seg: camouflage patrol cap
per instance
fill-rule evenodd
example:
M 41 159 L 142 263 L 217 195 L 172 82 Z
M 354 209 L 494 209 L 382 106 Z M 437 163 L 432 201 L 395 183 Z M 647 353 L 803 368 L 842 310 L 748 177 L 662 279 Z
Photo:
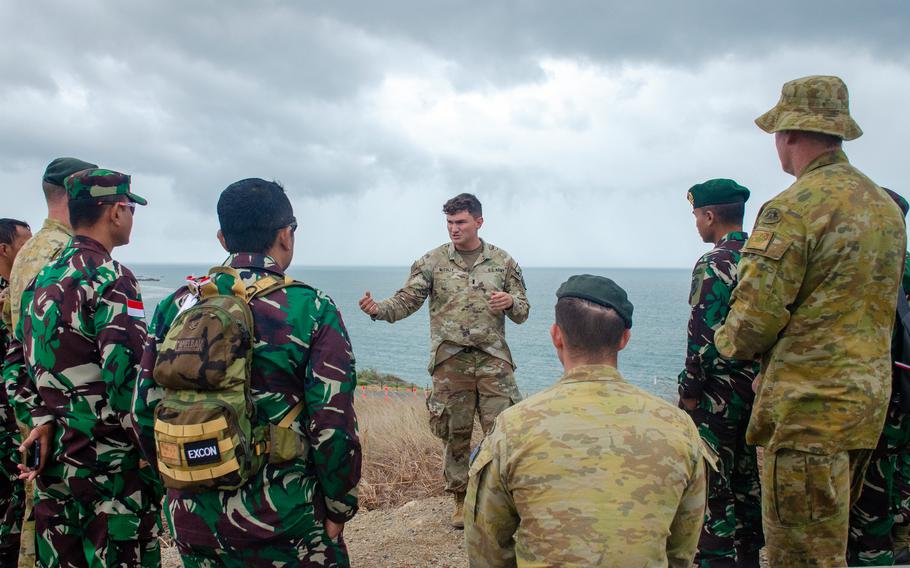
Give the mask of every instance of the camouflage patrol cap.
M 844 140 L 853 140 L 862 135 L 862 130 L 849 114 L 849 100 L 847 86 L 838 76 L 809 76 L 784 83 L 780 100 L 775 107 L 755 120 L 756 124 L 763 130 L 769 133 L 788 130 L 798 130 L 823 133 L 839 137 Z
M 746 202 L 750 195 L 750 191 L 745 187 L 730 179 L 719 178 L 710 180 L 693 186 L 687 191 L 687 197 L 691 205 L 696 209 L 704 206 Z
M 558 299 L 569 297 L 581 298 L 614 310 L 623 320 L 627 329 L 632 327 L 633 304 L 628 300 L 626 291 L 609 278 L 587 274 L 572 276 L 560 286 L 556 293 Z
M 66 178 L 64 182 L 70 201 L 92 199 L 120 195 L 124 195 L 131 201 L 140 205 L 147 205 L 147 200 L 131 192 L 130 187 L 131 177 L 126 174 L 104 169 L 92 169 L 74 174 Z
M 890 196 L 899 207 L 906 218 L 909 211 L 910 213 L 910 203 L 902 196 L 896 192 L 890 189 L 882 187 L 882 189 Z
M 42 181 L 57 186 L 63 186 L 66 178 L 75 173 L 88 169 L 94 169 L 98 167 L 96 164 L 91 164 L 78 159 L 70 157 L 61 157 L 55 159 L 48 164 L 43 176 Z

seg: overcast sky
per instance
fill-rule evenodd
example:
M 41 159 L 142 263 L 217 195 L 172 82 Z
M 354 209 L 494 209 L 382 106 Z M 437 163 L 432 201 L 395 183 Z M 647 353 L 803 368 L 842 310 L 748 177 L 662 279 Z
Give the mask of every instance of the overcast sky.
M 751 121 L 776 103 L 784 81 L 811 74 L 837 74 L 849 85 L 852 113 L 866 134 L 845 146 L 851 161 L 877 182 L 910 196 L 905 140 L 910 128 L 910 3 L 902 1 L 668 1 L 332 2 L 130 1 L 31 2 L 0 0 L 6 24 L 0 59 L 0 216 L 22 218 L 38 227 L 45 214 L 39 179 L 48 161 L 58 156 L 74 156 L 133 175 L 133 189 L 151 203 L 137 213 L 132 243 L 114 254 L 125 262 L 214 262 L 224 257 L 215 240 L 217 195 L 229 183 L 248 176 L 280 180 L 290 195 L 300 225 L 295 263 L 311 265 L 405 265 L 447 239 L 441 203 L 461 191 L 475 192 L 484 204 L 483 237 L 509 251 L 524 266 L 689 267 L 706 248 L 697 237 L 685 192 L 691 185 L 713 177 L 733 177 L 754 192 L 747 208 L 747 228 L 761 204 L 793 181 L 779 167 L 772 139 Z

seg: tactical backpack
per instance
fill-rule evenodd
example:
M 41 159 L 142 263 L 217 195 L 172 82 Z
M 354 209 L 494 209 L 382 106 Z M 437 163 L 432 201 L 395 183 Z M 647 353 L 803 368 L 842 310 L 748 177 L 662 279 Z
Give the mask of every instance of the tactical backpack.
M 251 300 L 291 286 L 307 286 L 288 277 L 265 276 L 246 288 L 236 269 L 228 267 L 214 267 L 207 277 L 190 283 L 191 292 L 161 343 L 153 373 L 154 381 L 166 390 L 156 407 L 154 415 L 154 430 L 159 472 L 165 487 L 187 491 L 232 490 L 242 486 L 259 471 L 266 459 L 271 463 L 280 463 L 307 454 L 309 447 L 305 439 L 289 428 L 303 410 L 303 402 L 297 405 L 277 424 L 258 419 L 251 395 L 250 379 L 254 342 L 254 320 L 249 304 Z M 219 272 L 234 277 L 234 284 L 230 294 L 221 294 L 211 277 Z

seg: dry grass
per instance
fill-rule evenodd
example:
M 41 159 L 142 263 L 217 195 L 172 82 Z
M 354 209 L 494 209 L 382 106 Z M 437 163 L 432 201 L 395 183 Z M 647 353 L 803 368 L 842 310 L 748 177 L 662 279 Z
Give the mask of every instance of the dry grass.
M 418 498 L 441 495 L 444 488 L 442 476 L 442 442 L 431 433 L 422 391 L 415 396 L 391 397 L 387 400 L 380 397 L 363 399 L 358 398 L 355 404 L 363 449 L 363 473 L 360 485 L 360 505 L 366 509 L 374 509 L 386 506 L 396 506 Z

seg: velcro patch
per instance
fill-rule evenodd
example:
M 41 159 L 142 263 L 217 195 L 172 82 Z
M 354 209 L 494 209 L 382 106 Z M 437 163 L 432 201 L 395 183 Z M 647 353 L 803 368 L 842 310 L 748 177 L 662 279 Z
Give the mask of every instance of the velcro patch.
M 184 451 L 187 464 L 191 466 L 203 465 L 221 462 L 221 457 L 217 438 L 212 438 L 188 443 L 184 444 Z
M 179 462 L 179 447 L 177 444 L 168 442 L 159 442 L 158 448 L 159 458 L 168 463 L 175 464 Z
M 770 231 L 758 230 L 753 232 L 746 243 L 745 247 L 752 250 L 766 251 L 774 236 L 774 233 Z

